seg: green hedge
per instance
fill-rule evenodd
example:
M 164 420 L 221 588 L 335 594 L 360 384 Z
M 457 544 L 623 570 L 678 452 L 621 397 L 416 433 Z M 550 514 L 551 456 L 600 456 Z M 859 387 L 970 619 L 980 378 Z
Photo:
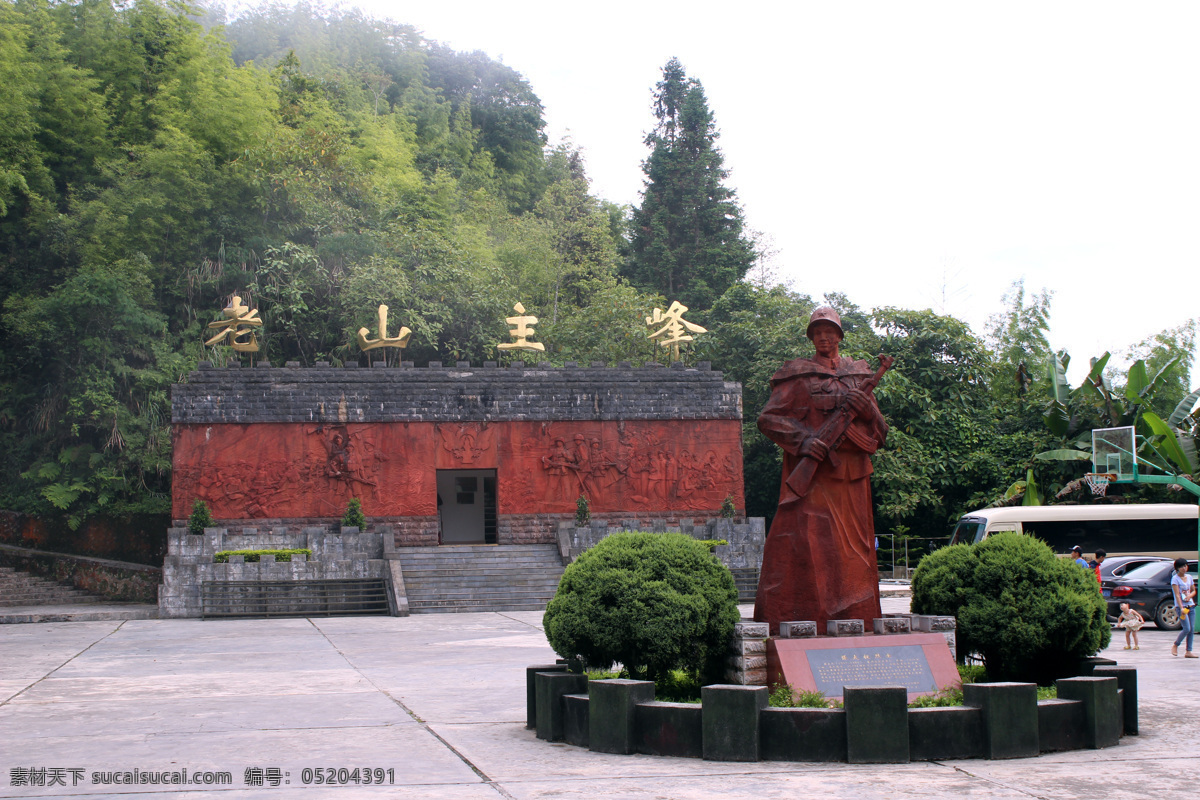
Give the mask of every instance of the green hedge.
M 296 548 L 292 549 L 254 549 L 219 551 L 214 554 L 214 563 L 228 563 L 230 556 L 242 555 L 246 563 L 258 562 L 263 555 L 274 555 L 277 562 L 289 562 L 292 555 L 298 554 L 305 555 L 307 559 L 311 559 L 313 551 L 309 548 Z
M 720 679 L 734 624 L 739 620 L 736 586 L 731 572 L 711 555 L 710 548 L 685 534 L 630 532 L 612 534 L 584 553 L 566 569 L 543 620 L 548 642 L 562 658 L 581 656 L 590 668 L 606 668 L 619 661 L 631 677 L 652 680 L 668 675 L 671 670 L 682 670 L 699 677 Z
M 982 656 L 989 679 L 1033 681 L 1045 686 L 1060 677 L 1075 675 L 1079 661 L 1106 647 L 1112 639 L 1104 602 L 1092 571 L 1082 569 L 1069 559 L 1058 558 L 1048 546 L 1035 537 L 1014 533 L 995 534 L 978 545 L 958 545 L 942 548 L 925 557 L 913 576 L 911 610 L 917 614 L 954 615 L 957 619 L 957 644 L 959 655 L 974 652 Z

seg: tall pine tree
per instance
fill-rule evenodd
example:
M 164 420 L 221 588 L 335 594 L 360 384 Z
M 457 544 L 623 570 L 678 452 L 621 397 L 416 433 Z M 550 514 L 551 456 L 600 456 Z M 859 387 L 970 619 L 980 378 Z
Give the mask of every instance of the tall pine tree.
M 636 286 L 660 293 L 695 310 L 708 309 L 729 287 L 744 276 L 756 258 L 753 244 L 743 233 L 744 221 L 733 190 L 723 184 L 729 173 L 723 168 L 723 157 L 716 145 L 718 134 L 700 81 L 687 77 L 678 59 L 672 58 L 663 69 L 663 80 L 657 84 L 653 107 L 658 123 L 645 142 L 653 150 L 642 166 L 646 177 L 642 206 L 632 213 L 630 254 L 622 273 Z

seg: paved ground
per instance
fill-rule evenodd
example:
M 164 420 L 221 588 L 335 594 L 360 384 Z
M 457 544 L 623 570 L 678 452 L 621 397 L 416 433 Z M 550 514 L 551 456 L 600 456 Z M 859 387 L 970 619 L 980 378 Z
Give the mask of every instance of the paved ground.
M 913 798 L 972 796 L 1011 798 L 1155 798 L 1193 794 L 1200 771 L 1196 742 L 1200 740 L 1200 661 L 1169 656 L 1170 635 L 1152 629 L 1142 632 L 1142 650 L 1125 653 L 1119 638 L 1107 654 L 1139 667 L 1142 736 L 1125 738 L 1119 747 L 1014 761 L 965 761 L 878 766 L 713 763 L 698 760 L 606 755 L 540 741 L 525 726 L 524 667 L 554 659 L 540 628 L 541 612 L 373 618 L 223 621 L 145 619 L 1 625 L 0 638 L 0 797 L 124 795 L 217 798 L 280 796 L 339 797 L 459 798 L 466 800 L 577 798 Z M 93 785 L 93 773 L 134 770 L 177 771 L 187 768 L 189 777 L 207 771 L 231 773 L 231 786 Z M 384 785 L 306 786 L 304 769 L 381 769 Z M 36 787 L 11 785 L 24 768 L 60 770 L 66 786 Z M 247 768 L 278 768 L 287 784 L 246 787 Z M 885 598 L 885 611 L 906 610 L 908 598 Z M 72 786 L 72 768 L 79 770 L 80 784 Z

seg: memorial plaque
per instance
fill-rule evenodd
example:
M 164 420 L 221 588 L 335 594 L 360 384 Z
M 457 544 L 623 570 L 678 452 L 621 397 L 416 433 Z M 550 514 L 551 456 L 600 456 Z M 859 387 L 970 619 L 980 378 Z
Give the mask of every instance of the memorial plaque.
M 844 687 L 877 686 L 901 686 L 906 688 L 910 700 L 959 685 L 960 679 L 952 656 L 941 634 L 911 634 L 869 635 L 854 638 L 770 639 L 767 644 L 768 673 L 770 684 L 790 684 L 794 690 L 820 691 L 828 698 L 842 698 Z

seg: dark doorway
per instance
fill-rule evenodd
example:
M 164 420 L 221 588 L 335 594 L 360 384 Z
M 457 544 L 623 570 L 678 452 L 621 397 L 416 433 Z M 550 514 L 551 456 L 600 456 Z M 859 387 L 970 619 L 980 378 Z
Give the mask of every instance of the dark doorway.
M 440 533 L 439 540 L 441 544 L 495 544 L 497 540 L 496 470 L 438 470 L 436 476 Z

